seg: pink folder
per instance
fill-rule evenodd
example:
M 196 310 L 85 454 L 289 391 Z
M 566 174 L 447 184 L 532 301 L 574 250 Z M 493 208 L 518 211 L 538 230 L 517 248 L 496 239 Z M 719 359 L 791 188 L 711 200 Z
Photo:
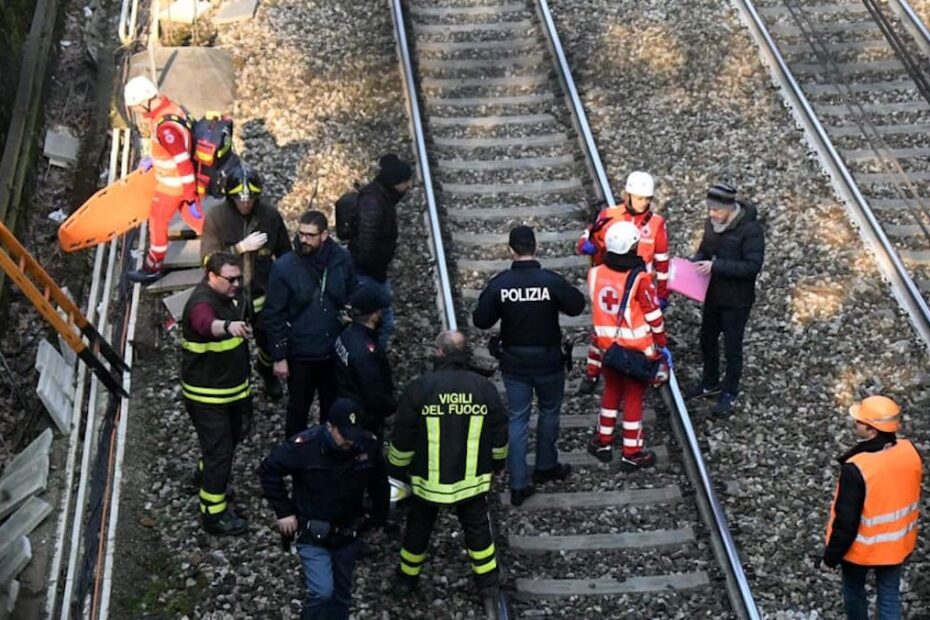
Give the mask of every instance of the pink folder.
M 669 275 L 669 290 L 681 294 L 700 303 L 704 302 L 710 278 L 709 274 L 699 274 L 694 263 L 682 258 L 672 258 L 670 262 Z

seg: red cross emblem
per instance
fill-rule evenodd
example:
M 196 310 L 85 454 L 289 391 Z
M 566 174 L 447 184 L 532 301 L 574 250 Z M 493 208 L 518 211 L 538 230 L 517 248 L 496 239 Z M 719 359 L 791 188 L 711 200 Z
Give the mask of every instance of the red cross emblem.
M 621 299 L 613 287 L 607 286 L 602 289 L 598 297 L 598 302 L 601 309 L 612 314 L 617 312 Z

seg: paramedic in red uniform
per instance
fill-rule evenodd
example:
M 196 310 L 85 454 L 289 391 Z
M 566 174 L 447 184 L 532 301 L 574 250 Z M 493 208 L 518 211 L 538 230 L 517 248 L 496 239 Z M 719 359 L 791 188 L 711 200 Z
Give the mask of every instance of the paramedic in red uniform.
M 643 260 L 647 272 L 653 276 L 660 307 L 664 310 L 668 299 L 669 256 L 667 227 L 664 217 L 655 213 L 651 208 L 655 190 L 655 179 L 648 173 L 636 170 L 627 177 L 622 205 L 603 209 L 578 240 L 576 248 L 578 253 L 591 256 L 592 266 L 602 265 L 606 252 L 604 237 L 612 224 L 623 221 L 632 222 L 640 229 L 640 240 L 637 253 Z M 600 372 L 601 364 L 600 353 L 593 341 L 589 347 L 585 375 L 578 389 L 580 394 L 589 394 L 594 391 Z
M 199 236 L 202 232 L 203 216 L 197 201 L 197 188 L 192 158 L 192 139 L 188 114 L 186 110 L 166 96 L 159 94 L 155 85 L 145 76 L 137 76 L 126 83 L 124 90 L 124 100 L 127 107 L 149 123 L 151 139 L 151 158 L 143 158 L 142 167 L 154 167 L 156 184 L 149 216 L 149 247 L 142 269 L 130 271 L 127 276 L 130 281 L 147 284 L 158 280 L 163 274 L 163 263 L 168 249 L 168 225 L 174 214 L 180 210 L 184 220 Z

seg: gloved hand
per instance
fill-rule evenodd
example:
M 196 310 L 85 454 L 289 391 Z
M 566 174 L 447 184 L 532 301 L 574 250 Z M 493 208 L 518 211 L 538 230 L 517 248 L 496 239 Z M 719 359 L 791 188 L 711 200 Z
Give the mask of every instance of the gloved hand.
M 144 156 L 139 162 L 137 169 L 144 170 L 142 171 L 147 171 L 151 169 L 153 165 L 153 160 L 151 156 Z
M 664 313 L 669 304 L 669 302 L 667 298 L 659 298 L 659 306 L 660 310 Z
M 666 364 L 668 365 L 669 369 L 673 369 L 673 360 L 672 355 L 668 347 L 660 347 L 659 352 L 665 360 Z
M 592 256 L 597 253 L 597 248 L 595 244 L 591 241 L 586 239 L 583 244 L 581 249 L 582 255 Z
M 267 234 L 263 232 L 257 231 L 250 234 L 234 246 L 235 251 L 239 254 L 256 251 L 262 247 L 267 243 Z

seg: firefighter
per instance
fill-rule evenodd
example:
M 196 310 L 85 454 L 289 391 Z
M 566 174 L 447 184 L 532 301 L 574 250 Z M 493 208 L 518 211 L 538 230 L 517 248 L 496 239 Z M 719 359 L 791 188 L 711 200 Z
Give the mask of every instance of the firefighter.
M 871 396 L 850 406 L 849 413 L 853 420 L 858 444 L 838 458 L 841 468 L 827 527 L 826 544 L 822 559 L 823 564 L 832 569 L 841 564 L 844 604 L 848 618 L 858 620 L 868 619 L 868 603 L 865 587 L 867 573 L 874 569 L 876 577 L 878 618 L 901 619 L 899 586 L 903 563 L 916 548 L 922 472 L 921 458 L 911 442 L 896 436 L 900 423 L 900 408 L 896 402 L 886 396 Z
M 303 569 L 307 591 L 301 615 L 302 620 L 348 620 L 350 611 L 352 576 L 359 546 L 359 527 L 363 518 L 362 496 L 380 447 L 375 437 L 360 427 L 362 412 L 358 404 L 348 399 L 337 399 L 329 411 L 326 423 L 304 430 L 277 447 L 260 465 L 259 473 L 264 495 L 274 510 L 279 531 L 285 539 L 296 538 L 296 545 Z M 284 478 L 292 477 L 293 494 L 289 496 Z
M 251 327 L 242 318 L 236 303 L 243 283 L 241 261 L 238 257 L 222 252 L 214 252 L 207 261 L 205 277 L 195 288 L 185 306 L 182 319 L 182 355 L 181 378 L 185 406 L 196 430 L 202 453 L 199 496 L 203 527 L 208 533 L 220 535 L 240 535 L 247 530 L 247 522 L 229 510 L 226 495 L 235 448 L 249 431 L 252 415 L 248 339 L 252 337 Z
M 150 284 L 163 276 L 163 263 L 168 249 L 168 228 L 170 220 L 179 210 L 185 222 L 199 235 L 203 228 L 203 215 L 199 206 L 194 166 L 191 156 L 192 147 L 191 120 L 186 110 L 166 96 L 159 94 L 156 86 L 145 76 L 137 76 L 128 81 L 124 88 L 124 101 L 128 108 L 147 122 L 147 129 L 151 136 L 151 156 L 143 159 L 140 167 L 148 169 L 154 166 L 156 181 L 148 222 L 149 226 L 150 244 L 142 268 L 127 273 L 129 281 Z
M 200 248 L 201 259 L 204 264 L 214 252 L 223 251 L 242 256 L 244 281 L 243 286 L 245 309 L 252 325 L 257 351 L 256 370 L 263 379 L 267 395 L 275 401 L 283 396 L 283 385 L 273 374 L 263 316 L 263 312 L 269 274 L 274 261 L 293 249 L 280 212 L 261 201 L 263 186 L 259 174 L 241 162 L 226 178 L 225 203 L 211 210 L 206 214 Z
M 604 241 L 607 230 L 616 222 L 627 221 L 634 223 L 640 230 L 640 240 L 637 254 L 643 259 L 647 272 L 653 275 L 660 307 L 664 311 L 668 303 L 669 256 L 667 227 L 664 217 L 652 211 L 651 207 L 655 192 L 655 180 L 648 172 L 634 171 L 627 177 L 622 205 L 601 210 L 593 223 L 589 226 L 578 240 L 576 248 L 578 253 L 591 256 L 592 267 L 603 263 L 606 250 Z M 600 375 L 601 360 L 599 350 L 594 342 L 597 336 L 592 336 L 584 377 L 578 389 L 579 394 L 593 393 Z
M 402 546 L 400 566 L 395 583 L 398 594 L 410 595 L 417 586 L 434 522 L 441 507 L 454 507 L 464 532 L 465 543 L 486 613 L 490 617 L 495 617 L 499 588 L 499 573 L 489 519 L 487 495 L 491 487 L 492 471 L 503 470 L 507 454 L 507 417 L 497 389 L 489 380 L 467 369 L 468 355 L 464 334 L 447 330 L 438 336 L 434 370 L 413 381 L 402 395 L 397 411 L 393 436 L 388 455 L 388 468 L 391 476 L 403 480 L 409 475 L 412 494 Z
M 641 229 L 631 221 L 612 224 L 605 236 L 606 253 L 603 264 L 591 269 L 588 276 L 596 346 L 602 355 L 613 344 L 642 354 L 648 360 L 657 360 L 663 357 L 670 362 L 671 356 L 666 347 L 663 317 L 651 279 L 645 270 L 645 264 L 637 249 Z M 649 383 L 620 373 L 606 366 L 601 369 L 605 379 L 598 427 L 588 447 L 590 453 L 603 462 L 611 462 L 613 434 L 619 408 L 623 407 L 621 470 L 631 471 L 655 465 L 655 453 L 645 449 L 642 416 L 643 395 Z

